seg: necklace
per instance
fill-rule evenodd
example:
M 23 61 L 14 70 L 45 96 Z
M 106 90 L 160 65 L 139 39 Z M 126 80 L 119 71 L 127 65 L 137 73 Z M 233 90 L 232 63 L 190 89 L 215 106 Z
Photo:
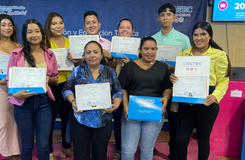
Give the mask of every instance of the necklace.
M 149 63 L 147 63 L 143 62 L 141 58 L 140 57 L 140 62 L 145 65 L 152 65 L 154 62 L 153 61 Z

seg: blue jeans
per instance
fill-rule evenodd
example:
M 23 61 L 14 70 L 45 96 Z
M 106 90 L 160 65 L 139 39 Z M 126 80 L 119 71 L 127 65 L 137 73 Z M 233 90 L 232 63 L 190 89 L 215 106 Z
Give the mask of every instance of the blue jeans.
M 51 127 L 52 116 L 52 112 L 49 97 L 45 94 L 39 94 L 28 98 L 27 97 L 23 105 L 21 106 L 14 105 L 14 117 L 18 127 L 20 133 L 21 139 L 21 159 L 26 160 L 32 160 L 32 153 L 34 142 L 34 129 L 36 132 L 36 144 L 38 155 L 38 160 L 49 160 L 49 138 Z
M 158 135 L 163 125 L 164 121 L 164 114 L 163 114 L 161 122 L 157 122 L 141 121 L 132 120 L 126 121 L 124 113 L 122 116 L 122 129 L 121 127 L 122 135 L 122 149 L 121 156 L 122 160 L 134 160 L 134 156 L 137 149 L 139 142 L 140 150 L 140 154 L 141 160 L 152 160 L 153 158 L 153 149 Z

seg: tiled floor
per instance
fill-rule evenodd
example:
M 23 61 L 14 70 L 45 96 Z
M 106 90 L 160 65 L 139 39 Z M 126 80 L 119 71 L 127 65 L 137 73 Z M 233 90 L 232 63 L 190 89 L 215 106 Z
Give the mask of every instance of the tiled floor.
M 168 142 L 169 138 L 169 132 L 167 131 L 161 131 L 157 139 L 157 142 Z M 54 143 L 61 143 L 61 134 L 59 130 L 55 130 L 53 135 L 53 139 Z M 222 160 L 240 160 L 240 159 L 232 157 L 224 157 L 220 156 L 218 157 Z M 112 132 L 110 140 L 110 142 L 115 142 L 114 137 L 114 132 Z

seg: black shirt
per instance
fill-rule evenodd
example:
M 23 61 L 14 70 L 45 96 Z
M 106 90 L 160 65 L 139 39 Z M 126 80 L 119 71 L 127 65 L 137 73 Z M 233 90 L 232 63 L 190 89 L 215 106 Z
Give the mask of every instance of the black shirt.
M 145 96 L 158 97 L 162 97 L 164 90 L 172 87 L 172 84 L 170 80 L 170 72 L 166 64 L 162 63 L 158 61 L 150 68 L 146 70 L 143 69 L 138 66 L 135 62 L 131 61 L 130 61 L 123 67 L 121 71 L 119 76 L 119 80 L 121 84 L 122 89 L 126 90 L 128 94 L 128 96 L 130 95 Z

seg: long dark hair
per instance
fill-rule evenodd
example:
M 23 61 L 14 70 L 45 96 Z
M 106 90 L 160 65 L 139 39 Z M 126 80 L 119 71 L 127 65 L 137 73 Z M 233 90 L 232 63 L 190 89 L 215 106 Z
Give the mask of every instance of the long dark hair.
M 41 40 L 40 45 L 44 45 L 44 32 L 43 28 L 40 23 L 40 22 L 36 21 L 38 20 L 32 19 L 28 19 L 28 21 L 27 19 L 23 25 L 22 30 L 22 35 L 23 47 L 22 51 L 24 52 L 24 57 L 25 59 L 31 67 L 36 67 L 35 60 L 31 53 L 30 54 L 30 49 L 29 42 L 27 40 L 26 36 L 27 32 L 28 24 L 35 23 L 33 24 L 37 24 L 40 29 L 42 36 L 42 42 Z
M 0 14 L 0 23 L 3 19 L 7 19 L 11 21 L 13 26 L 13 33 L 10 38 L 11 40 L 12 41 L 17 42 L 17 26 L 16 26 L 12 17 L 6 14 Z M 0 38 L 1 40 L 1 35 Z
M 100 49 L 101 53 L 103 57 L 101 60 L 100 64 L 107 65 L 107 63 L 104 57 L 103 53 L 103 49 L 101 45 L 96 41 L 91 41 L 87 43 L 84 48 L 84 52 L 83 57 L 85 54 L 85 50 L 86 48 L 90 43 L 94 43 L 98 45 Z M 86 63 L 86 61 L 84 60 L 85 65 Z
M 140 46 L 140 50 L 142 50 L 142 47 L 146 41 L 152 41 L 156 43 L 154 44 L 157 44 L 155 39 L 151 37 L 143 37 L 145 38 L 141 39 Z M 140 52 L 138 55 L 138 58 L 141 58 L 142 56 Z
M 47 17 L 45 23 L 44 29 L 45 37 L 45 44 L 47 48 L 51 48 L 50 42 L 51 34 L 52 34 L 50 28 L 51 22 L 52 24 L 52 19 L 55 17 L 59 17 L 63 20 L 62 16 L 60 14 L 55 12 L 51 12 Z
M 207 22 L 198 22 L 198 23 L 194 25 L 192 32 L 192 36 L 193 35 L 194 31 L 199 28 L 203 30 L 207 31 L 211 38 L 209 42 L 209 45 L 214 48 L 223 51 L 223 50 L 213 39 L 213 31 L 211 25 Z M 228 68 L 226 77 L 229 77 L 231 73 L 231 66 L 230 61 L 228 55 L 225 56 L 227 56 L 228 64 Z M 195 45 L 193 41 L 192 42 L 192 48 L 195 48 Z

